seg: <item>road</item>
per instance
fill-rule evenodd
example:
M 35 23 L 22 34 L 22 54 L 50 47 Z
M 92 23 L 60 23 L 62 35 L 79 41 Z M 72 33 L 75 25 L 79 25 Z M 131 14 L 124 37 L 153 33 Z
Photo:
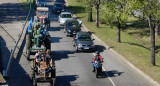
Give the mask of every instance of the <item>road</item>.
M 104 48 L 98 40 L 95 40 L 96 48 L 100 49 L 101 53 L 104 58 L 104 66 L 103 64 L 104 69 L 103 78 L 101 78 L 97 79 L 95 75 L 92 71 L 92 67 L 91 60 L 92 62 L 93 53 L 91 52 L 84 52 L 76 53 L 74 48 L 72 44 L 72 37 L 66 37 L 65 32 L 64 34 L 63 26 L 60 26 L 58 22 L 58 14 L 54 14 L 50 13 L 51 19 L 51 27 L 49 30 L 49 32 L 51 36 L 51 48 L 53 56 L 53 59 L 55 59 L 56 65 L 56 86 L 154 86 L 151 83 L 135 70 L 131 67 L 127 65 L 124 61 L 120 59 L 113 53 Z M 7 81 L 8 86 L 31 86 L 33 85 L 31 81 L 29 76 L 30 72 L 30 62 L 26 60 L 25 49 L 25 38 L 24 40 L 21 47 L 17 57 L 14 61 L 11 73 L 9 78 Z M 38 83 L 38 86 L 49 86 L 49 83 Z M 114 75 L 114 70 L 118 72 L 121 75 Z M 52 4 L 54 2 L 49 1 L 48 4 Z

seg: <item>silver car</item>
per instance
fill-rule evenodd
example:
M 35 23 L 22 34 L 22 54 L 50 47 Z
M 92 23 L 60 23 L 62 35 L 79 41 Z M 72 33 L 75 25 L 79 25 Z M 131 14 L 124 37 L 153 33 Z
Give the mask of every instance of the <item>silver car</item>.
M 68 19 L 72 19 L 73 17 L 71 13 L 69 12 L 61 12 L 58 18 L 58 23 L 59 21 L 60 25 L 64 25 L 65 21 Z

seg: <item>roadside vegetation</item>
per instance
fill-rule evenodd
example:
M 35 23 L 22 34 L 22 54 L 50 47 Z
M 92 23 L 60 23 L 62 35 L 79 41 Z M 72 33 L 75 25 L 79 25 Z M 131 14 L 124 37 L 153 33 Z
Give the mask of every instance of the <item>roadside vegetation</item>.
M 29 9 L 30 0 L 18 0 L 26 11 L 27 10 Z M 31 10 L 33 10 L 34 2 L 36 0 L 31 0 L 31 8 L 32 6 Z
M 92 8 L 92 18 L 93 18 L 91 22 L 88 22 L 88 12 L 91 12 L 87 9 L 89 8 L 88 5 L 84 4 L 83 0 L 67 0 L 68 3 L 72 11 L 77 17 L 78 19 L 82 20 L 84 25 L 92 32 L 105 42 L 108 45 L 120 54 L 134 65 L 147 74 L 152 78 L 160 83 L 160 78 L 159 80 L 160 74 L 160 40 L 159 35 L 156 35 L 155 38 L 155 65 L 153 61 L 151 61 L 152 56 L 151 55 L 151 36 L 149 26 L 147 21 L 143 19 L 138 18 L 132 15 L 128 16 L 128 18 L 127 18 L 124 16 L 123 15 L 120 22 L 121 24 L 121 30 L 119 31 L 120 35 L 120 40 L 118 43 L 117 36 L 117 26 L 114 24 L 117 19 L 113 17 L 119 15 L 118 14 L 116 15 L 107 15 L 108 17 L 112 17 L 110 19 L 106 20 L 106 16 L 105 13 L 110 11 L 106 11 L 106 5 L 101 3 L 99 11 L 99 28 L 96 27 L 96 10 L 94 5 Z M 125 25 L 127 21 L 128 22 L 130 23 L 127 25 Z M 119 12 L 116 9 L 114 12 L 116 11 Z M 104 1 L 106 0 L 101 0 Z M 108 22 L 111 21 L 113 22 Z M 84 0 L 86 1 L 88 0 Z M 126 0 L 122 0 L 124 1 Z

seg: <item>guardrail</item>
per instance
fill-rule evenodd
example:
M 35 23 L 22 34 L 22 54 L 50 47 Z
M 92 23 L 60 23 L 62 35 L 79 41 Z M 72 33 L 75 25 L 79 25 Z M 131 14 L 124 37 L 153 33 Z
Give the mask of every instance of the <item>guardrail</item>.
M 23 23 L 23 28 L 21 34 L 19 36 L 18 40 L 17 40 L 15 45 L 11 51 L 10 57 L 8 62 L 6 70 L 3 70 L 3 77 L 4 77 L 8 78 L 9 70 L 11 66 L 11 63 L 13 59 L 13 56 L 17 47 L 19 42 L 21 38 L 26 25 L 30 14 L 31 12 L 31 0 L 30 0 L 30 4 L 27 17 L 24 24 Z

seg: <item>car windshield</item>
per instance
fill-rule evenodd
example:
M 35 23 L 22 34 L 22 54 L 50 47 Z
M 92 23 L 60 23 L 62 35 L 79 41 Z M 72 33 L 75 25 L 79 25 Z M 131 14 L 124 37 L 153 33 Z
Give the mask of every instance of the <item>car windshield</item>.
M 68 26 L 73 26 L 74 27 L 78 26 L 78 23 L 70 22 L 69 21 Z
M 55 7 L 62 7 L 62 4 L 55 4 Z
M 48 12 L 46 11 L 38 11 L 38 15 L 47 15 Z
M 64 14 L 63 13 L 62 18 L 72 18 L 71 14 Z
M 91 41 L 91 37 L 88 35 L 83 35 L 81 36 L 80 37 L 79 35 L 78 40 L 83 41 Z

